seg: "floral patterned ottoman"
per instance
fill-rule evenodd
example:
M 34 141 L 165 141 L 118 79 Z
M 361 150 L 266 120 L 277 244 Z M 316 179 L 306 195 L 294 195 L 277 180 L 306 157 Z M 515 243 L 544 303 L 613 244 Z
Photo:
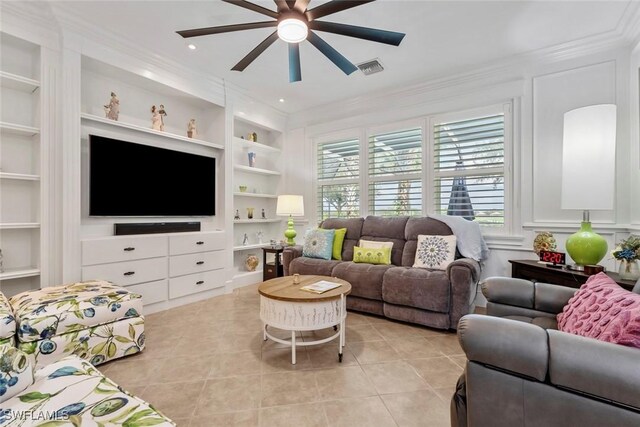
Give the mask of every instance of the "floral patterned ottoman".
M 141 296 L 109 282 L 101 281 L 88 281 L 21 293 L 9 299 L 17 324 L 17 347 L 33 357 L 37 368 L 43 367 L 71 354 L 77 355 L 95 365 L 142 351 L 145 340 Z
M 138 427 L 147 426 L 176 426 L 173 422 L 156 410 L 148 403 L 124 391 L 116 384 L 104 376 L 89 363 L 75 356 L 67 357 L 32 373 L 33 366 L 24 363 L 25 355 L 17 350 L 11 349 L 19 354 L 4 353 L 0 359 L 1 371 L 0 382 L 12 383 L 11 378 L 18 378 L 9 389 L 0 394 L 0 426 L 48 426 L 95 426 L 99 427 L 116 426 Z
M 10 347 L 14 346 L 15 342 L 16 323 L 13 311 L 6 297 L 0 292 L 0 347 L 8 346 Z

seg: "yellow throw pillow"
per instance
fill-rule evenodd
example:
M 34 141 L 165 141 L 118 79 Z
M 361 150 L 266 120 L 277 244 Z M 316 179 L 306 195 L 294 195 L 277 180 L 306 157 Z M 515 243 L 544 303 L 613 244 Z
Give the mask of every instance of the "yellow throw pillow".
M 356 246 L 354 249 L 353 263 L 367 263 L 377 265 L 391 265 L 391 248 L 362 248 Z
M 342 255 L 341 255 L 345 237 L 347 232 L 347 228 L 341 228 L 339 229 L 335 229 L 334 239 L 333 243 L 332 254 L 332 258 L 336 260 L 342 260 Z

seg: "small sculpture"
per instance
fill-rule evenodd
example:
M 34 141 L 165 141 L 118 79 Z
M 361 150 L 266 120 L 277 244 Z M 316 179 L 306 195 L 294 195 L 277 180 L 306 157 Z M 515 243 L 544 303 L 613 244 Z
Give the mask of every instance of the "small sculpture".
M 240 220 L 240 216 L 238 208 L 235 213 L 234 219 L 236 220 Z
M 254 133 L 249 133 L 248 137 L 247 139 L 252 142 L 256 141 L 254 139 L 253 140 L 254 136 L 253 137 Z
M 252 254 L 249 254 L 246 259 L 245 262 L 245 266 L 247 270 L 251 272 L 256 270 L 256 269 L 259 264 L 259 259 L 256 255 Z
M 245 246 L 249 243 L 249 239 L 247 233 L 244 233 L 242 245 Z
M 187 136 L 190 138 L 198 138 L 198 136 L 196 126 L 196 120 L 192 118 L 189 122 L 188 125 Z
M 257 142 L 258 141 L 258 137 L 256 132 L 254 132 L 250 135 L 252 136 L 252 140 L 253 142 Z
M 541 250 L 548 251 L 555 251 L 557 247 L 556 240 L 551 232 L 541 232 L 537 234 L 534 240 L 533 245 L 534 252 L 539 255 Z
M 262 231 L 258 231 L 256 234 L 258 241 L 259 244 L 263 244 L 263 239 L 264 235 Z
M 155 130 L 159 131 L 163 130 L 162 119 L 155 105 L 154 104 L 151 108 L 152 118 L 152 129 Z
M 254 209 L 253 207 L 249 207 L 248 209 L 247 207 L 247 218 L 249 219 L 253 219 Z
M 256 153 L 254 152 L 249 152 L 248 154 L 248 158 L 249 166 L 251 167 L 255 167 L 256 157 Z
M 119 116 L 119 100 L 114 92 L 111 92 L 111 97 L 108 105 L 104 105 L 105 117 L 111 120 L 117 121 Z
M 267 219 L 266 216 L 264 208 L 262 208 L 261 213 L 261 218 L 263 219 Z
M 160 123 L 161 121 L 160 130 L 163 131 L 164 131 L 164 117 L 168 116 L 167 115 L 164 105 L 160 104 L 159 111 L 158 109 L 158 113 L 160 116 Z

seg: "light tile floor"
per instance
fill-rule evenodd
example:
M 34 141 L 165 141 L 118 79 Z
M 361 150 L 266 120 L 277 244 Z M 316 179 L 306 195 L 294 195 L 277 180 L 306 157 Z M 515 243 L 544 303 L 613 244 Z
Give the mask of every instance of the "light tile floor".
M 390 426 L 449 426 L 449 401 L 466 360 L 454 333 L 416 326 L 351 312 L 347 316 L 347 344 L 342 364 L 337 361 L 337 342 L 297 350 L 297 365 L 290 365 L 290 350 L 271 341 L 262 342 L 257 285 L 237 290 L 233 293 L 155 314 L 146 317 L 147 347 L 143 353 L 102 365 L 99 369 L 125 389 L 147 400 L 181 426 L 231 426 L 294 427 L 337 426 L 359 427 Z M 330 330 L 300 334 L 303 340 L 334 333 Z

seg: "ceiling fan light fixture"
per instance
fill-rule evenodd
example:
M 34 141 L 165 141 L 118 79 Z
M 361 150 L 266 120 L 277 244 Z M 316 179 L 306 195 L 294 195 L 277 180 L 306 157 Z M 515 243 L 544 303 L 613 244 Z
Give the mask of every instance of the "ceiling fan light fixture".
M 280 20 L 277 26 L 277 34 L 280 39 L 288 43 L 299 43 L 307 39 L 308 31 L 308 27 L 306 22 L 298 18 L 292 17 Z

